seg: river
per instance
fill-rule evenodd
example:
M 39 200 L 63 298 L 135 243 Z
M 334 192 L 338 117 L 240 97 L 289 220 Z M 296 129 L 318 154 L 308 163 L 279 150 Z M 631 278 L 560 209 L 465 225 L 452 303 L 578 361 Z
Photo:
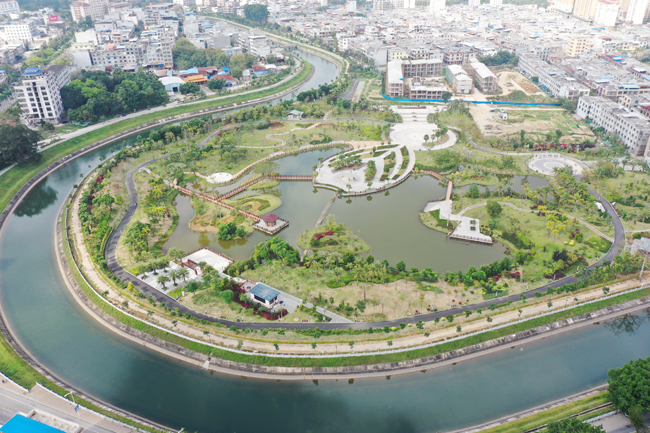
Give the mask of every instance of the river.
M 17 337 L 37 359 L 67 382 L 102 400 L 174 428 L 205 432 L 333 432 L 352 431 L 360 433 L 431 432 L 468 426 L 574 393 L 604 382 L 607 368 L 620 366 L 631 359 L 650 355 L 650 323 L 640 319 L 625 332 L 614 332 L 614 326 L 587 326 L 534 342 L 427 372 L 370 379 L 319 381 L 264 381 L 211 373 L 164 356 L 119 337 L 82 311 L 69 294 L 59 274 L 54 253 L 54 228 L 56 216 L 73 184 L 110 153 L 105 147 L 67 164 L 39 183 L 23 201 L 15 214 L 9 218 L 0 241 L 0 302 Z M 316 65 L 319 76 L 329 78 L 334 76 L 333 66 L 321 73 L 328 65 L 304 54 L 305 58 Z

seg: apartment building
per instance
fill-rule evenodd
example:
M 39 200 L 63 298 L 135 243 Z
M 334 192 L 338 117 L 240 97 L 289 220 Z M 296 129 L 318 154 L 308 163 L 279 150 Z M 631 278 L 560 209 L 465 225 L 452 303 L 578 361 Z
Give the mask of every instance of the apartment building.
M 76 1 L 70 4 L 70 9 L 72 16 L 73 22 L 81 22 L 85 21 L 86 17 L 91 15 L 90 8 L 90 4 L 85 1 Z
M 490 0 L 490 6 L 496 7 L 497 6 L 502 6 L 503 4 L 503 0 Z
M 625 21 L 629 23 L 638 25 L 643 23 L 647 21 L 649 9 L 650 0 L 629 0 L 627 12 L 625 17 Z
M 430 14 L 436 14 L 444 11 L 446 7 L 446 0 L 430 0 L 429 6 L 428 10 Z
M 531 53 L 525 53 L 519 56 L 519 67 L 522 73 L 528 77 L 537 77 L 540 85 L 548 90 L 552 96 L 577 101 L 580 97 L 589 95 L 590 92 L 589 88 L 579 82 L 576 78 L 568 76 L 564 70 L 552 65 L 550 65 Z
M 11 14 L 19 14 L 20 10 L 18 2 L 15 0 L 0 0 L 0 15 L 7 16 Z
M 597 125 L 605 129 L 608 133 L 612 133 L 618 135 L 623 143 L 629 148 L 631 153 L 637 156 L 645 156 L 647 152 L 650 139 L 650 122 L 638 113 L 630 111 L 617 103 L 602 97 L 592 97 L 586 96 L 579 99 L 576 114 L 583 119 L 588 117 Z
M 594 24 L 606 27 L 613 27 L 616 25 L 616 21 L 619 11 L 619 4 L 618 0 L 600 0 L 598 3 L 594 19 Z
M 587 21 L 592 21 L 595 17 L 598 1 L 599 0 L 575 0 L 573 11 L 573 15 L 582 20 Z
M 37 68 L 27 68 L 22 76 L 22 84 L 15 87 L 16 94 L 24 116 L 30 124 L 38 124 L 44 122 L 59 123 L 63 112 L 63 105 L 60 92 L 61 88 L 70 83 L 70 77 L 68 67 L 64 65 L 54 65 L 44 70 Z
M 473 80 L 461 65 L 449 65 L 445 67 L 445 75 L 448 81 L 452 87 L 455 93 L 468 94 L 472 92 L 473 86 Z
M 496 75 L 483 63 L 477 61 L 475 62 L 470 62 L 467 67 L 467 70 L 474 79 L 475 84 L 478 89 L 484 92 L 496 92 L 498 87 Z
M 428 88 L 422 80 L 423 77 L 436 77 L 442 75 L 442 61 L 428 59 L 426 60 L 396 60 L 388 62 L 386 76 L 386 92 L 389 97 L 398 98 L 407 97 L 415 99 L 441 99 L 438 97 L 433 97 L 439 93 L 442 94 L 446 89 L 441 90 Z
M 573 38 L 569 39 L 565 48 L 565 52 L 566 56 L 571 57 L 575 57 L 582 53 L 589 52 L 591 48 L 591 38 L 581 38 Z
M 33 42 L 34 36 L 38 34 L 37 27 L 39 23 L 36 19 L 30 18 L 17 22 L 12 22 L 0 23 L 0 38 L 6 41 L 10 41 Z

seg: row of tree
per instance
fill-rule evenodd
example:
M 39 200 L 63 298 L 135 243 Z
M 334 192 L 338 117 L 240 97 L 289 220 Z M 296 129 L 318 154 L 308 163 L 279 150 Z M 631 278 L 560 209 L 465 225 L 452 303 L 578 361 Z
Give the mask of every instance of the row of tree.
M 123 113 L 128 113 L 164 104 L 169 100 L 165 88 L 155 75 L 142 72 L 133 74 L 117 69 L 111 74 L 100 72 L 89 72 L 84 70 L 68 85 L 62 88 L 61 95 L 68 119 L 73 122 L 82 124 L 96 122 L 104 118 Z

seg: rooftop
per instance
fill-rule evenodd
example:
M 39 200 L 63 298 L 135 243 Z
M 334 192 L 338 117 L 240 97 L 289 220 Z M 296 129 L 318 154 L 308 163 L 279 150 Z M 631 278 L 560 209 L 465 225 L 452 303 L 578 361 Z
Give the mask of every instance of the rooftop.
M 268 286 L 262 283 L 258 283 L 248 292 L 257 297 L 269 302 L 274 300 L 280 293 L 279 291 Z

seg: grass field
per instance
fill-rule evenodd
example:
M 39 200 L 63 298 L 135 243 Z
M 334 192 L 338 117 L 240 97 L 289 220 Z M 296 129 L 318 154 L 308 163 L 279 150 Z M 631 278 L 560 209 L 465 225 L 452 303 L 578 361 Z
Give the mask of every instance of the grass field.
M 551 422 L 558 421 L 609 402 L 608 392 L 604 391 L 573 402 L 542 411 L 526 417 L 495 427 L 483 430 L 482 433 L 519 433 L 545 425 Z M 592 417 L 598 414 L 590 414 L 586 417 Z M 606 409 L 607 412 L 612 409 Z

